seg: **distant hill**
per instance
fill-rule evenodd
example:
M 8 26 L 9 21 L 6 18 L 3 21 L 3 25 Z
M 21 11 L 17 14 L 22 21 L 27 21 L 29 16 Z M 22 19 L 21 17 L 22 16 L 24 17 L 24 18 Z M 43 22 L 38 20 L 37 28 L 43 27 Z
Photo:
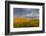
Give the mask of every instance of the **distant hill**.
M 29 18 L 29 17 L 20 18 L 14 17 L 14 22 L 17 23 L 29 22 L 33 20 L 34 19 L 38 19 L 38 17 L 33 17 Z

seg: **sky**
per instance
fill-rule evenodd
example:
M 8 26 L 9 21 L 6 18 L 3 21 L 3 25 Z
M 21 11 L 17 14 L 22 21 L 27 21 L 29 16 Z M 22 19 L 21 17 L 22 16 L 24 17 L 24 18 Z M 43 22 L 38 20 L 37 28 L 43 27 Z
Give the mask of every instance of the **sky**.
M 13 8 L 13 15 L 17 17 L 32 17 L 39 16 L 39 9 L 27 8 Z

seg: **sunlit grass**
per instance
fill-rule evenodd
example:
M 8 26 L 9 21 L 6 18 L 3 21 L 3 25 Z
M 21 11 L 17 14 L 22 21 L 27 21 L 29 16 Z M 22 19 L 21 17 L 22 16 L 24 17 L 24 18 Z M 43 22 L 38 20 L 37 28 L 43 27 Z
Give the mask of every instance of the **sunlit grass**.
M 21 19 L 20 21 L 18 18 L 16 22 L 16 19 L 13 20 L 14 21 L 13 26 L 14 28 L 19 28 L 19 27 L 38 27 L 39 26 L 39 19 L 32 19 L 32 20 L 29 20 L 28 21 L 23 19 L 23 20 Z M 17 21 L 19 21 L 17 22 Z

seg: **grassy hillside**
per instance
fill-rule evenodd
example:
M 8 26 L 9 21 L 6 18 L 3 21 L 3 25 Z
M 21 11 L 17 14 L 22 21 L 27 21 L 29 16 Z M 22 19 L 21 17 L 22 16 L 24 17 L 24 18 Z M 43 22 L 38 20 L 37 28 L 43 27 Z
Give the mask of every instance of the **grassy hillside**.
M 15 22 L 13 24 L 14 28 L 25 27 L 38 27 L 39 25 L 39 19 L 32 19 L 28 20 L 25 18 L 15 18 L 15 16 L 13 21 Z

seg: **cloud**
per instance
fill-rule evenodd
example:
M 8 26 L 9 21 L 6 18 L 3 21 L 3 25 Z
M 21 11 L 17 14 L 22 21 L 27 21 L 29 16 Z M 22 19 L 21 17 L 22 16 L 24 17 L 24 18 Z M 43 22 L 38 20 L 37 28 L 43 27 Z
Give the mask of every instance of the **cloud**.
M 39 9 L 35 9 L 29 8 L 14 8 L 13 11 L 14 16 L 20 17 L 31 16 L 29 17 L 35 16 L 39 16 Z

